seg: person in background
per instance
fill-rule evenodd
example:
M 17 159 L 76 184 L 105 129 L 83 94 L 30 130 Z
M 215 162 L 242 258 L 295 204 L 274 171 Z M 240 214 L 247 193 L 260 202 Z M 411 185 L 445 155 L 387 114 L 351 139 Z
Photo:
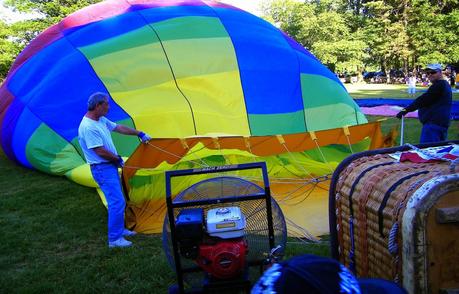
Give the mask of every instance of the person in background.
M 122 157 L 118 154 L 111 137 L 110 131 L 112 131 L 127 135 L 137 135 L 144 143 L 149 141 L 151 137 L 144 133 L 126 126 L 116 124 L 105 117 L 109 110 L 109 97 L 107 93 L 96 92 L 91 95 L 88 100 L 87 111 L 80 124 L 78 130 L 79 142 L 94 179 L 106 197 L 108 209 L 108 245 L 110 248 L 117 247 L 129 247 L 133 243 L 123 238 L 127 236 L 134 236 L 136 232 L 128 230 L 124 226 L 125 201 L 121 187 L 118 171 L 118 167 L 123 167 L 124 163 Z
M 456 77 L 456 73 L 454 69 L 455 68 L 451 68 L 450 77 L 450 84 L 453 89 L 455 87 Z
M 441 64 L 429 64 L 425 70 L 431 85 L 426 92 L 413 101 L 412 103 L 397 114 L 396 117 L 400 119 L 409 112 L 417 110 L 419 119 L 423 126 L 421 132 L 420 143 L 435 142 L 447 140 L 447 133 L 450 123 L 452 100 L 452 91 L 448 82 L 443 77 Z
M 407 79 L 408 89 L 408 94 L 410 98 L 414 97 L 416 92 L 416 84 L 417 80 L 415 75 L 414 74 L 410 74 L 408 80 Z

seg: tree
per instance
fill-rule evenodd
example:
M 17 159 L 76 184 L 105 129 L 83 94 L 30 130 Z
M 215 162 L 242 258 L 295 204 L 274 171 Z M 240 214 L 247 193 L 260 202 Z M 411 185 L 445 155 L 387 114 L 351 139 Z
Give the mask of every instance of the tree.
M 17 11 L 22 12 L 35 12 L 39 13 L 44 17 L 41 19 L 49 24 L 55 24 L 63 18 L 77 10 L 89 5 L 102 1 L 100 0 L 5 0 L 5 5 L 10 8 Z
M 275 0 L 266 5 L 264 10 L 268 20 L 272 21 L 313 53 L 333 70 L 359 71 L 364 67 L 380 68 L 388 73 L 390 69 L 403 69 L 406 73 L 411 69 L 424 66 L 428 63 L 437 62 L 445 64 L 459 62 L 459 51 L 455 46 L 459 41 L 459 0 L 444 0 L 440 1 L 422 0 L 311 0 L 300 3 L 292 0 L 284 1 Z
M 360 36 L 360 32 L 351 32 L 347 18 L 350 14 L 346 14 L 342 4 L 336 1 L 327 0 L 317 1 L 313 1 L 301 3 L 289 0 L 283 1 L 276 0 L 271 2 L 263 8 L 264 13 L 268 16 L 267 19 L 273 22 L 279 27 L 313 53 L 332 70 L 336 71 L 359 72 L 363 69 L 363 59 L 366 54 L 364 50 L 366 46 L 365 41 Z
M 440 2 L 436 5 L 432 5 L 431 1 L 419 0 L 414 2 L 412 13 L 410 20 L 409 34 L 411 38 L 415 58 L 414 63 L 420 65 L 424 65 L 433 61 L 444 63 L 455 63 L 459 62 L 459 53 L 456 46 L 459 41 L 459 4 L 455 1 L 444 1 Z
M 5 77 L 14 59 L 20 51 L 20 47 L 11 39 L 13 35 L 11 27 L 2 20 L 0 20 L 0 82 Z
M 4 20 L 0 19 L 0 77 L 1 81 L 5 77 L 15 58 L 25 47 L 33 39 L 40 33 L 48 27 L 58 22 L 63 18 L 75 11 L 93 3 L 100 2 L 100 0 L 11 0 L 6 0 L 5 5 L 14 11 L 23 12 L 35 12 L 39 15 L 34 19 L 24 20 L 11 24 L 7 24 Z
M 407 68 L 408 61 L 412 53 L 409 48 L 409 38 L 406 31 L 406 26 L 403 20 L 404 9 L 400 10 L 397 6 L 387 4 L 386 1 L 372 1 L 365 4 L 366 15 L 364 17 L 365 22 L 364 31 L 368 46 L 367 50 L 370 58 L 365 62 L 369 64 L 377 65 L 386 72 L 389 78 L 389 70 L 395 68 Z
M 305 25 L 304 21 L 306 21 L 314 16 L 314 12 L 311 6 L 304 3 L 300 3 L 296 1 L 290 0 L 283 1 L 278 0 L 270 2 L 264 2 L 262 8 L 265 19 L 271 22 L 278 27 L 295 39 L 300 42 L 299 38 L 300 30 L 302 30 Z

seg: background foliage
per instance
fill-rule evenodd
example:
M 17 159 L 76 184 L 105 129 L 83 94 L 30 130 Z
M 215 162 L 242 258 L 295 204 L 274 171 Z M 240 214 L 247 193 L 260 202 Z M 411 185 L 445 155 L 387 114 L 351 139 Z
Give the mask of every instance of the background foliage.
M 459 51 L 457 47 L 459 39 L 459 1 L 455 0 L 436 1 L 430 0 L 387 0 L 383 1 L 361 0 L 320 0 L 299 2 L 292 0 L 273 0 L 264 4 L 263 9 L 266 18 L 275 24 L 307 48 L 332 70 L 336 72 L 344 72 L 357 73 L 370 69 L 379 69 L 386 71 L 393 69 L 401 69 L 406 72 L 424 66 L 428 63 L 435 62 L 446 64 L 457 64 L 459 60 Z
M 314 54 L 333 71 L 338 72 L 360 73 L 365 70 L 380 70 L 401 69 L 407 72 L 431 62 L 459 65 L 459 51 L 457 47 L 459 43 L 459 0 L 307 0 L 303 1 L 293 0 L 264 0 L 262 10 L 266 19 L 282 29 Z M 16 11 L 39 13 L 39 17 L 10 24 L 4 19 L 0 19 L 0 79 L 5 77 L 15 58 L 24 47 L 40 32 L 51 25 L 56 23 L 69 14 L 83 7 L 101 1 L 99 0 L 5 0 L 5 5 Z
M 5 17 L 0 17 L 0 81 L 6 77 L 9 69 L 17 56 L 33 38 L 48 27 L 58 22 L 69 14 L 86 6 L 99 2 L 101 0 L 5 0 L 3 4 L 14 11 L 27 13 L 34 12 L 35 18 L 12 23 L 9 23 Z

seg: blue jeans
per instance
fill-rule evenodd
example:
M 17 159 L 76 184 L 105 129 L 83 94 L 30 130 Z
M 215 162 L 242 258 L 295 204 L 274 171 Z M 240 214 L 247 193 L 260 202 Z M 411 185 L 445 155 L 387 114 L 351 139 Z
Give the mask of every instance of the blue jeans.
M 447 130 L 449 129 L 435 124 L 429 123 L 427 123 L 423 125 L 421 133 L 420 142 L 421 143 L 437 142 L 444 141 L 447 139 Z
M 104 194 L 107 201 L 108 211 L 108 241 L 111 242 L 116 240 L 122 237 L 124 226 L 125 199 L 121 189 L 121 185 L 117 166 L 111 163 L 103 163 L 101 164 L 91 165 L 91 172 L 94 179 L 101 189 Z

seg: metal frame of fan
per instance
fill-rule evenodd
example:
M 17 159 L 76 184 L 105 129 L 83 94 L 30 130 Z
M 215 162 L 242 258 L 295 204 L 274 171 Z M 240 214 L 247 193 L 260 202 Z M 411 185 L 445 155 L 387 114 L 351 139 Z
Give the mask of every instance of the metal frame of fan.
M 261 230 L 257 228 L 256 232 L 252 234 L 248 231 L 249 255 L 247 262 L 247 268 L 255 269 L 259 267 L 258 274 L 262 275 L 263 267 L 274 248 L 281 248 L 281 256 L 285 248 L 286 240 L 286 226 L 284 217 L 280 208 L 271 196 L 266 164 L 263 162 L 243 164 L 183 170 L 167 171 L 165 175 L 167 214 L 165 218 L 163 230 L 163 247 L 170 264 L 175 270 L 177 277 L 177 284 L 174 291 L 181 293 L 192 293 L 209 292 L 210 288 L 219 293 L 223 293 L 226 287 L 234 289 L 239 286 L 246 291 L 250 291 L 251 281 L 248 272 L 245 279 L 239 280 L 222 281 L 212 285 L 207 289 L 208 285 L 203 285 L 202 278 L 204 271 L 191 261 L 183 258 L 179 251 L 175 221 L 178 214 L 182 209 L 201 207 L 207 209 L 224 206 L 240 206 L 247 214 L 248 230 L 254 226 L 259 226 L 262 221 L 266 221 L 266 225 Z M 201 181 L 184 190 L 172 200 L 172 178 L 203 174 L 219 174 L 250 169 L 261 169 L 264 187 L 238 177 L 228 176 L 219 176 Z M 198 190 L 212 181 L 220 183 L 222 190 L 226 189 L 223 197 L 208 195 L 215 191 Z M 239 184 L 248 186 L 240 195 L 231 195 L 231 185 Z M 194 285 L 191 290 L 185 291 L 185 281 L 189 284 L 192 275 L 197 279 L 202 279 L 199 286 Z M 194 192 L 198 199 L 187 199 L 187 195 L 193 197 Z M 273 206 L 275 215 L 273 220 Z M 261 216 L 266 218 L 261 220 Z M 254 252 L 259 250 L 263 252 Z

